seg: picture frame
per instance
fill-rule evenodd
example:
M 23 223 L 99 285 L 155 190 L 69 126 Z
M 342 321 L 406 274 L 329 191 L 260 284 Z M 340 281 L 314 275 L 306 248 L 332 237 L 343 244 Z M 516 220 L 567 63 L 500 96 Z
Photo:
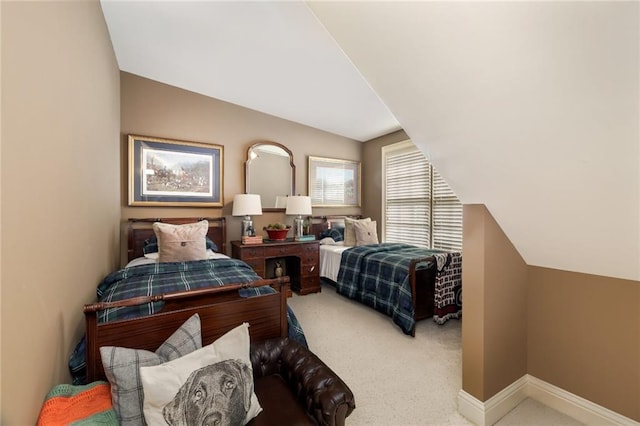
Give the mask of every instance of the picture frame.
M 223 146 L 219 145 L 135 135 L 128 135 L 128 185 L 129 193 L 128 206 L 169 206 L 192 207 L 223 207 Z
M 356 161 L 310 156 L 308 158 L 308 193 L 311 198 L 312 207 L 360 207 L 361 203 L 361 163 Z

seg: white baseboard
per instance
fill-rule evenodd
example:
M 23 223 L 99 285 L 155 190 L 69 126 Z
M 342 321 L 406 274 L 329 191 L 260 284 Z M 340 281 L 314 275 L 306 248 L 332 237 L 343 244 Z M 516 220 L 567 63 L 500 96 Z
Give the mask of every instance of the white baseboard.
M 480 401 L 463 390 L 459 391 L 458 404 L 458 411 L 465 417 L 474 423 L 479 426 L 487 426 L 492 425 L 528 397 L 527 392 L 528 379 L 526 375 L 495 395 L 484 403 Z
M 640 426 L 640 423 L 612 411 L 608 409 L 527 374 L 483 403 L 463 390 L 458 393 L 458 410 L 466 418 L 479 426 L 488 426 L 492 425 L 528 397 L 536 400 L 587 425 L 607 426 L 611 425 Z

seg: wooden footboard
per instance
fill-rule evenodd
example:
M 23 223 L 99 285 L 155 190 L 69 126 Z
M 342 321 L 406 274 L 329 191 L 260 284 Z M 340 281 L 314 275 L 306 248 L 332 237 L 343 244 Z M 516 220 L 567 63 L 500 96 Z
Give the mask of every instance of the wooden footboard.
M 434 263 L 433 267 L 418 269 L 418 265 L 423 262 L 433 261 L 432 256 L 419 259 L 414 259 L 410 262 L 409 269 L 409 280 L 411 288 L 414 313 L 414 320 L 417 321 L 423 319 L 432 317 L 434 310 L 434 298 L 435 286 L 436 268 Z M 415 337 L 415 327 L 411 335 Z
M 247 321 L 250 325 L 250 335 L 252 340 L 261 340 L 274 337 L 284 337 L 288 335 L 287 320 L 286 289 L 290 277 L 284 277 L 239 284 L 230 284 L 219 287 L 210 288 L 145 297 L 141 297 L 114 302 L 85 305 L 87 381 L 105 380 L 99 349 L 102 346 L 116 346 L 154 351 L 193 314 L 198 313 L 201 321 L 203 345 L 209 344 L 233 328 Z M 160 312 L 149 316 L 103 323 L 97 323 L 97 312 L 107 308 L 130 306 L 163 300 L 164 306 Z M 240 297 L 238 290 L 250 287 L 260 287 L 266 285 L 277 288 L 276 293 L 250 297 Z

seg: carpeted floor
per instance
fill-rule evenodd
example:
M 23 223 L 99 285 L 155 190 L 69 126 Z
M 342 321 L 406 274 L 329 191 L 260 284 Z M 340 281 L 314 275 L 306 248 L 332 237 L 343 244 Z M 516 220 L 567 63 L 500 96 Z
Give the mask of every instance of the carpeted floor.
M 457 396 L 461 386 L 461 320 L 452 320 L 440 327 L 429 319 L 418 322 L 415 339 L 403 334 L 390 318 L 337 294 L 334 288 L 323 284 L 323 292 L 302 296 L 294 295 L 289 301 L 305 332 L 310 348 L 348 384 L 356 397 L 356 408 L 346 421 L 349 426 L 472 425 L 457 410 Z M 497 423 L 502 426 L 523 424 L 532 425 L 538 424 L 575 425 L 579 423 L 534 401 L 525 400 L 523 408 L 518 407 Z

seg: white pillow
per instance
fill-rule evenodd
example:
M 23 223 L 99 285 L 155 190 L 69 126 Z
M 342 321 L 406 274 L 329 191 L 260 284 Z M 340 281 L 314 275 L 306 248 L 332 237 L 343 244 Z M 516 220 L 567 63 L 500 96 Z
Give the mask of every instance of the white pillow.
M 356 222 L 353 224 L 356 238 L 356 245 L 359 246 L 371 244 L 377 244 L 379 243 L 377 234 L 376 221 L 371 221 L 369 222 Z
M 156 222 L 152 225 L 158 244 L 159 262 L 178 262 L 194 260 L 202 260 L 207 258 L 206 251 L 206 242 L 205 238 L 209 227 L 207 220 L 202 220 L 198 222 L 178 225 Z
M 372 218 L 358 219 L 345 218 L 344 244 L 346 246 L 355 246 L 356 242 L 355 233 L 353 225 L 356 222 L 370 222 Z
M 248 323 L 244 323 L 221 337 L 211 344 L 175 360 L 156 366 L 139 368 L 144 394 L 143 412 L 147 424 L 152 425 L 172 424 L 187 425 L 209 424 L 206 420 L 218 418 L 221 424 L 246 424 L 261 412 L 262 408 L 254 392 L 252 370 L 249 353 L 249 340 Z
M 336 242 L 333 238 L 329 237 L 325 237 L 319 241 L 319 244 L 324 245 L 335 245 L 336 243 Z

